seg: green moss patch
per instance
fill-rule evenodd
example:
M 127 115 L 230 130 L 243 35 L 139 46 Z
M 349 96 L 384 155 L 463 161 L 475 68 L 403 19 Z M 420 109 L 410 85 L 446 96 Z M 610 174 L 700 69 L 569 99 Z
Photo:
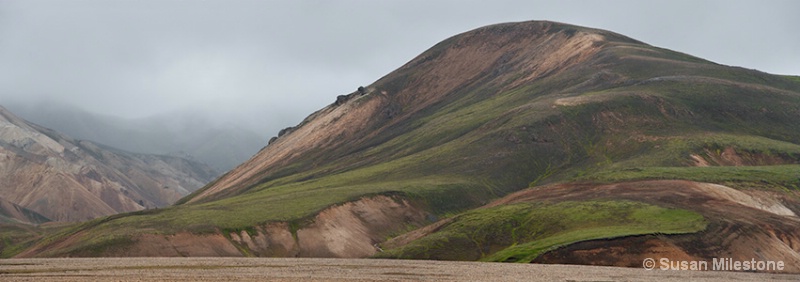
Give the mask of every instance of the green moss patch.
M 590 201 L 551 203 L 523 203 L 470 211 L 460 215 L 439 231 L 417 240 L 405 246 L 379 254 L 379 257 L 394 258 L 501 261 L 529 262 L 548 250 L 573 243 L 588 240 L 647 234 L 677 234 L 698 232 L 705 229 L 707 223 L 701 215 L 687 210 L 665 208 L 638 202 L 637 201 Z

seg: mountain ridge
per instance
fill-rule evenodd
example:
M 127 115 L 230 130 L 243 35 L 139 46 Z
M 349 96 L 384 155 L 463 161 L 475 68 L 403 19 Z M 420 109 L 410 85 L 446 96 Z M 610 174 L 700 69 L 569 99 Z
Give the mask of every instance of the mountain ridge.
M 175 157 L 134 154 L 84 140 L 76 140 L 52 130 L 24 121 L 0 105 L 0 183 L 0 188 L 4 199 L 12 203 L 37 212 L 54 221 L 78 221 L 128 211 L 165 206 L 202 185 L 213 175 L 213 171 L 205 166 Z
M 26 224 L 30 224 L 35 225 L 51 221 L 42 215 L 10 202 L 0 197 L 0 222 L 10 222 Z
M 263 146 L 263 138 L 248 130 L 232 124 L 217 124 L 216 120 L 190 111 L 167 113 L 144 118 L 128 119 L 112 116 L 96 114 L 83 110 L 79 107 L 55 102 L 23 103 L 16 102 L 8 105 L 16 114 L 36 123 L 59 131 L 78 139 L 90 140 L 130 152 L 145 154 L 170 155 L 193 159 L 207 164 L 220 173 L 226 172 L 248 158 Z
M 604 52 L 603 57 L 595 58 L 601 64 L 610 64 L 613 62 L 605 62 L 602 60 L 622 60 L 641 59 L 642 56 L 635 53 L 642 52 L 647 54 L 656 52 L 652 50 L 667 52 L 668 55 L 677 57 L 681 62 L 670 58 L 669 62 L 678 62 L 689 67 L 693 67 L 697 64 L 708 64 L 709 62 L 701 59 L 647 45 L 635 40 L 614 33 L 550 22 L 535 22 L 531 23 L 518 23 L 494 25 L 478 29 L 452 37 L 443 41 L 417 57 L 394 72 L 376 81 L 373 85 L 386 85 L 385 88 L 391 88 L 395 85 L 402 85 L 407 82 L 403 70 L 414 67 L 418 67 L 423 63 L 428 62 L 443 52 L 444 46 L 450 46 L 464 43 L 453 44 L 454 38 L 467 38 L 461 40 L 466 41 L 486 33 L 491 34 L 498 30 L 502 31 L 510 26 L 523 26 L 520 32 L 526 32 L 535 31 L 534 34 L 542 34 L 548 37 L 546 41 L 550 44 L 558 46 L 551 38 L 559 34 L 563 37 L 570 39 L 576 34 L 587 31 L 592 32 L 599 32 L 599 34 L 608 34 L 609 38 L 617 40 L 612 42 L 621 42 L 622 44 L 615 45 L 609 44 Z M 338 101 L 311 115 L 301 123 L 299 127 L 291 127 L 287 134 L 275 139 L 275 143 L 271 144 L 273 148 L 268 147 L 258 153 L 263 157 L 257 156 L 251 160 L 254 164 L 247 168 L 239 168 L 240 175 L 233 173 L 219 179 L 214 186 L 208 187 L 203 190 L 216 190 L 223 186 L 236 187 L 235 189 L 246 189 L 246 186 L 252 186 L 259 181 L 252 179 L 253 175 L 262 174 L 266 174 L 271 169 L 260 170 L 255 167 L 260 166 L 267 167 L 271 161 L 267 159 L 279 159 L 285 163 L 289 161 L 282 157 L 292 153 L 273 153 L 272 151 L 280 150 L 284 147 L 281 143 L 281 139 L 293 138 L 291 140 L 292 146 L 299 147 L 298 143 L 305 144 L 309 142 L 304 140 L 316 139 L 307 136 L 312 136 L 308 131 L 323 132 L 324 126 L 318 126 L 312 130 L 309 123 L 324 113 L 328 114 L 327 116 L 338 114 L 337 118 L 342 119 L 344 115 L 341 106 L 348 107 L 355 102 L 361 101 L 362 93 L 357 91 L 344 96 L 344 104 L 340 105 Z M 559 49 L 558 55 L 544 55 L 545 59 L 538 63 L 532 63 L 525 61 L 526 56 L 518 56 L 526 64 L 513 70 L 513 74 L 525 73 L 526 77 L 522 79 L 516 79 L 514 83 L 510 83 L 503 88 L 497 89 L 492 89 L 493 92 L 501 92 L 516 87 L 529 79 L 538 75 L 543 75 L 548 78 L 548 67 L 559 69 L 564 68 L 558 66 L 557 62 L 569 62 L 570 58 L 581 60 L 581 56 L 589 56 L 589 53 L 593 53 L 591 44 L 592 40 L 597 40 L 598 33 L 588 33 L 583 38 L 585 40 L 576 40 L 570 41 L 571 47 L 583 47 L 584 53 L 572 50 L 574 54 L 583 54 L 565 58 L 564 52 L 561 48 L 553 47 Z M 365 93 L 374 94 L 380 94 L 384 101 L 375 101 L 372 99 L 367 102 L 368 104 L 358 106 L 359 114 L 363 115 L 365 111 L 380 111 L 378 120 L 387 120 L 385 116 L 393 116 L 385 122 L 389 124 L 382 127 L 385 129 L 393 124 L 401 124 L 397 127 L 408 127 L 413 125 L 404 125 L 399 123 L 403 120 L 403 116 L 394 117 L 394 115 L 411 114 L 418 112 L 413 109 L 406 109 L 403 105 L 413 99 L 414 95 L 408 95 L 408 92 L 413 92 L 419 89 L 404 89 L 406 93 L 404 98 L 404 93 L 394 93 L 391 89 L 387 90 L 379 90 L 374 87 L 367 86 Z M 616 74 L 601 71 L 592 75 L 590 79 L 584 81 L 574 86 L 570 89 L 561 90 L 563 96 L 569 96 L 571 92 L 579 92 L 599 86 L 596 84 L 607 84 L 602 86 L 608 88 L 611 83 L 610 87 L 625 86 L 631 86 L 636 83 L 649 83 L 654 81 L 647 81 L 655 78 L 650 76 L 646 79 L 635 80 Z M 502 54 L 495 54 L 489 59 L 484 59 L 481 67 L 473 67 L 471 78 L 476 75 L 486 76 L 486 74 L 476 70 L 495 72 L 499 69 L 505 68 L 508 73 L 509 64 L 514 62 L 503 62 L 512 58 L 506 54 L 514 54 L 514 51 L 509 51 L 507 47 Z M 378 125 L 371 125 L 372 127 L 367 129 L 366 120 L 359 120 L 354 113 L 349 120 L 336 120 L 341 124 L 346 124 L 346 127 L 342 126 L 331 126 L 329 123 L 324 125 L 333 128 L 338 128 L 346 132 L 351 132 L 356 131 L 360 128 L 362 132 L 370 132 L 374 136 L 380 132 L 384 132 L 392 130 L 376 131 Z M 415 87 L 423 88 L 418 84 L 434 82 L 438 85 L 444 84 L 443 79 L 436 75 L 436 70 L 422 71 L 425 75 L 419 74 L 419 80 L 414 82 Z M 450 70 L 455 69 L 456 75 L 445 76 L 450 80 L 461 75 L 460 82 L 468 81 L 471 79 L 465 75 L 460 63 L 457 59 L 456 63 L 444 63 L 445 67 Z M 577 105 L 576 102 L 582 100 L 591 101 L 589 97 L 568 97 L 558 98 L 555 102 L 556 106 L 562 106 Z M 439 93 L 436 95 L 445 95 L 453 91 L 452 87 L 443 86 L 443 90 L 436 90 L 439 88 L 426 87 L 418 92 L 427 93 Z M 352 148 L 350 144 L 338 147 L 333 144 L 324 144 L 320 143 L 316 145 L 304 145 L 307 147 L 296 151 L 309 153 L 309 146 L 327 146 L 337 151 L 345 151 L 339 147 Z M 321 138 L 329 138 L 323 136 L 331 136 L 336 135 L 341 136 L 342 132 L 336 132 L 329 129 L 324 133 L 314 133 Z M 619 49 L 629 52 L 634 49 L 635 55 L 621 56 L 617 58 L 614 54 Z M 339 156 L 346 156 L 371 145 L 369 144 L 364 144 L 361 149 L 354 149 L 336 154 Z M 226 182 L 227 179 L 235 179 L 244 182 L 240 185 L 236 185 Z M 379 143 L 391 138 L 389 134 L 383 134 L 382 140 L 371 141 L 374 143 Z M 455 47 L 454 56 L 468 56 L 459 49 Z M 418 100 L 414 100 L 416 107 L 424 107 L 427 102 Z M 197 197 L 201 198 L 213 192 L 200 192 Z M 351 143 L 355 143 L 350 138 L 341 138 Z M 555 35 L 548 34 L 545 30 L 554 31 Z M 279 169 L 283 165 L 277 164 L 273 170 Z M 304 137 L 294 137 L 291 135 L 298 135 L 304 133 Z M 657 79 L 664 80 L 668 80 L 669 78 L 654 77 Z M 299 132 L 297 132 L 305 126 L 310 128 Z M 194 195 L 189 201 L 198 201 Z M 394 95 L 387 95 L 382 92 L 387 91 Z M 502 68 L 492 64 L 503 64 Z M 499 49 L 497 48 L 485 47 L 484 49 Z M 659 60 L 668 60 L 666 58 L 656 58 Z M 316 150 L 325 150 L 320 148 L 313 148 Z M 505 38 L 509 41 L 514 41 L 513 39 Z M 481 81 L 482 85 L 488 81 Z M 475 49 L 479 49 L 484 46 L 479 46 Z M 540 49 L 534 48 L 530 48 L 537 51 Z M 591 97 L 596 99 L 602 96 Z M 552 53 L 556 50 L 548 50 Z M 531 56 L 536 57 L 535 52 Z M 494 44 L 503 45 L 499 43 L 495 42 Z M 321 121 L 320 124 L 328 121 Z M 501 43 L 506 41 L 499 40 Z M 281 175 L 280 171 L 276 174 Z M 441 104 L 446 102 L 442 100 Z M 330 154 L 330 151 L 324 154 Z M 659 55 L 663 57 L 667 55 Z M 491 75 L 488 79 L 492 79 Z M 558 32 L 567 30 L 561 33 Z M 513 37 L 507 34 L 506 36 Z
M 322 116 L 336 115 L 337 123 L 348 125 L 342 130 L 351 135 L 360 130 L 372 133 L 363 137 L 374 137 L 380 130 L 401 123 L 412 115 L 444 99 L 443 95 L 456 91 L 455 87 L 478 76 L 485 76 L 485 72 L 497 72 L 497 64 L 507 65 L 515 63 L 508 60 L 527 56 L 534 57 L 541 61 L 521 66 L 528 74 L 500 91 L 514 87 L 540 76 L 547 76 L 550 71 L 561 69 L 575 63 L 569 60 L 584 60 L 594 52 L 594 43 L 601 44 L 607 39 L 597 37 L 603 35 L 608 35 L 610 40 L 618 40 L 625 43 L 644 44 L 614 33 L 549 22 L 537 22 L 525 24 L 500 24 L 476 29 L 447 39 L 417 57 L 394 72 L 376 81 L 373 85 L 387 85 L 381 89 L 371 86 L 366 87 L 365 92 L 358 91 L 342 96 L 334 103 L 311 115 L 297 126 L 291 128 L 290 133 L 283 135 L 259 153 L 262 157 L 256 157 L 260 166 L 270 162 L 264 159 L 279 159 L 289 153 L 276 153 L 272 151 L 283 149 L 282 143 L 290 143 L 297 148 L 303 139 L 313 139 L 308 132 L 313 131 L 315 136 L 341 134 L 324 128 L 330 124 L 324 126 L 311 124 Z M 413 83 L 418 89 L 404 89 L 400 91 L 393 91 L 394 84 L 411 83 L 405 81 L 403 70 L 420 67 L 439 56 L 443 62 L 437 62 L 438 68 L 423 70 L 424 74 L 419 74 L 419 81 Z M 380 111 L 378 124 L 368 124 L 366 120 L 358 119 L 356 115 L 370 115 Z M 377 99 L 362 99 L 367 101 L 355 108 L 358 113 L 348 114 L 344 112 L 363 97 L 371 95 Z M 452 53 L 444 54 L 440 49 L 448 45 L 465 45 L 472 47 L 466 52 L 457 46 Z M 233 175 L 220 178 L 220 183 L 206 189 L 213 190 L 226 184 L 225 178 L 250 177 L 246 175 L 238 176 Z M 459 58 L 469 56 L 482 58 L 479 63 L 463 63 Z M 525 48 L 525 44 L 532 44 L 531 40 L 545 43 L 543 48 Z M 494 36 L 499 34 L 503 36 L 495 41 L 480 39 L 486 36 Z M 456 74 L 452 76 L 441 75 L 442 67 Z M 330 123 L 334 118 L 327 118 L 314 124 Z M 472 42 L 487 42 L 496 46 L 477 45 Z M 420 98 L 413 94 L 417 91 L 428 94 Z M 416 108 L 411 110 L 406 107 L 412 100 Z M 322 147 L 337 147 L 334 143 L 318 145 Z M 559 44 L 567 44 L 566 52 Z M 239 170 L 251 171 L 258 170 L 244 168 Z M 543 52 L 544 56 L 537 56 L 536 52 Z M 461 38 L 456 44 L 449 42 Z M 467 53 L 477 51 L 477 56 Z M 352 152 L 344 152 L 339 155 L 346 155 Z M 302 133 L 305 137 L 294 137 Z M 569 31 L 561 33 L 561 28 Z M 204 191 L 199 197 L 209 193 Z M 526 54 L 513 54 L 526 51 Z M 529 36 L 517 36 L 524 33 Z M 291 142 L 285 140 L 292 137 Z M 501 50 L 492 52 L 486 50 Z

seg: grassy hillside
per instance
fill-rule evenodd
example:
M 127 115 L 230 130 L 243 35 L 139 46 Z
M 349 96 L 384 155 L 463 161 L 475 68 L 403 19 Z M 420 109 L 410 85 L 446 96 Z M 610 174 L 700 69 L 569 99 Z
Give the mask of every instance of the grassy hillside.
M 668 179 L 678 179 L 717 183 L 737 188 L 756 188 L 770 190 L 800 191 L 800 165 L 781 165 L 777 166 L 751 166 L 729 167 L 650 167 L 603 171 L 582 177 L 579 180 L 603 183 L 610 183 L 637 180 Z
M 706 223 L 702 216 L 694 212 L 678 209 L 669 209 L 637 202 L 623 201 L 583 201 L 577 202 L 543 203 L 522 203 L 475 210 L 458 215 L 451 222 L 434 234 L 415 241 L 403 247 L 380 253 L 377 257 L 447 260 L 475 260 L 509 262 L 530 262 L 539 255 L 549 250 L 572 243 L 586 240 L 655 233 L 664 234 L 689 233 L 700 231 L 706 227 Z
M 796 82 L 800 82 L 800 76 L 790 76 L 786 75 L 788 76 L 783 76 L 786 78 L 792 80 Z
M 13 254 L 15 254 L 14 246 L 16 246 L 22 242 L 34 237 L 34 234 L 28 230 L 25 229 L 21 224 L 5 223 L 0 223 L 0 258 L 5 258 L 9 257 Z
M 613 33 L 553 23 L 519 23 L 486 27 L 447 39 L 368 87 L 368 93 L 351 93 L 344 104 L 333 104 L 318 112 L 259 153 L 249 162 L 181 201 L 179 206 L 115 216 L 90 222 L 47 238 L 39 246 L 49 256 L 108 254 L 109 250 L 134 243 L 138 234 L 211 233 L 246 230 L 272 222 L 289 222 L 294 231 L 323 209 L 371 195 L 393 194 L 426 208 L 432 219 L 453 216 L 458 220 L 447 228 L 454 234 L 467 230 L 484 230 L 474 236 L 460 236 L 458 244 L 475 244 L 491 252 L 426 254 L 425 245 L 446 243 L 437 237 L 395 253 L 396 257 L 416 257 L 529 261 L 543 250 L 577 241 L 639 234 L 695 232 L 704 228 L 703 220 L 695 213 L 631 201 L 584 202 L 527 204 L 464 212 L 526 187 L 567 181 L 610 182 L 644 179 L 686 179 L 727 184 L 742 188 L 797 189 L 800 154 L 800 82 L 793 78 L 719 65 L 681 53 L 646 45 Z M 78 238 L 73 244 L 53 249 L 47 247 L 71 236 Z M 535 221 L 561 217 L 562 221 Z M 519 227 L 526 235 L 513 235 Z M 643 219 L 643 214 L 655 219 L 651 222 Z
M 60 230 L 67 228 L 67 224 L 55 223 L 50 223 L 45 225 L 35 226 L 13 222 L 0 222 L 0 259 L 5 258 L 9 258 L 14 256 L 39 242 L 39 239 L 49 234 L 54 234 Z

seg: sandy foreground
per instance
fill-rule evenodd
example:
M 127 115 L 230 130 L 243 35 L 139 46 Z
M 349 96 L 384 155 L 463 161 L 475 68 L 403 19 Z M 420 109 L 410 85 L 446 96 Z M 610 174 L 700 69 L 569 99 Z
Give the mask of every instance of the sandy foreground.
M 427 261 L 356 259 L 259 258 L 69 258 L 65 259 L 10 259 L 0 260 L 0 281 L 226 281 L 230 280 L 241 281 L 729 281 L 800 281 L 799 275 L 703 271 L 670 271 L 627 268 L 562 265 Z

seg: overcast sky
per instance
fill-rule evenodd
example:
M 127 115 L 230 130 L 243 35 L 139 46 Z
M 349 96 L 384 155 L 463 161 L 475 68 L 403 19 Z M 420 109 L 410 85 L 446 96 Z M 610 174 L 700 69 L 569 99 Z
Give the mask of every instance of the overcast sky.
M 189 109 L 198 110 L 256 127 L 264 135 L 274 135 L 280 128 L 293 125 L 312 112 L 332 102 L 337 95 L 349 93 L 361 85 L 368 85 L 447 37 L 489 24 L 531 20 L 549 20 L 611 30 L 653 45 L 691 54 L 722 64 L 746 67 L 772 73 L 800 75 L 800 15 L 800 1 L 552 1 L 287 1 L 124 1 L 120 0 L 70 1 L 0 0 L 0 102 L 23 99 L 27 101 L 47 100 L 70 103 L 94 112 L 132 118 Z

